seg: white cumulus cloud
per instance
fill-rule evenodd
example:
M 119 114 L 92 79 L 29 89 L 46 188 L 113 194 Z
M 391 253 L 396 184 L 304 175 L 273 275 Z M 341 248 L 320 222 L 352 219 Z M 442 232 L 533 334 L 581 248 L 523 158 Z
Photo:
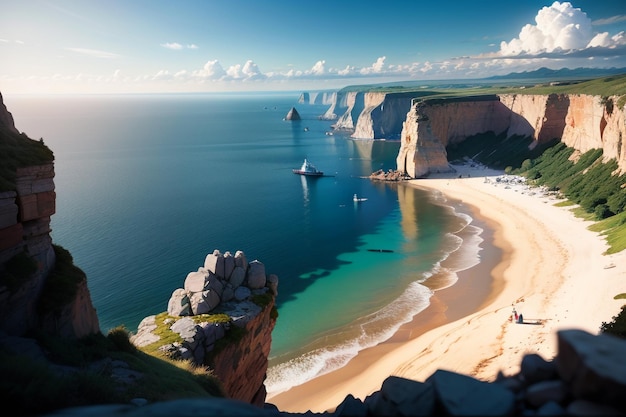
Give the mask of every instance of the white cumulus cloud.
M 569 2 L 562 2 L 555 1 L 551 6 L 547 6 L 539 10 L 535 18 L 536 25 L 528 24 L 521 29 L 519 37 L 513 39 L 509 42 L 501 42 L 498 56 L 509 57 L 554 57 L 560 54 L 565 54 L 578 57 L 590 57 L 615 54 L 615 49 L 626 46 L 624 31 L 612 36 L 607 32 L 597 33 L 593 32 L 592 24 L 605 24 L 609 21 L 620 21 L 623 16 L 615 16 L 606 21 L 594 22 L 581 9 L 573 7 Z
M 248 60 L 244 65 L 242 69 L 242 73 L 246 79 L 262 79 L 266 77 L 261 71 L 256 63 L 255 64 L 252 60 Z
M 206 63 L 201 70 L 193 71 L 192 76 L 196 77 L 215 80 L 219 79 L 225 76 L 226 72 L 218 60 L 211 60 Z
M 383 72 L 386 58 L 384 55 L 383 57 L 379 57 L 376 62 L 373 63 L 372 66 L 368 67 L 362 68 L 360 72 L 365 75 L 368 74 L 378 74 L 382 72 Z
M 310 73 L 316 75 L 322 75 L 326 73 L 326 71 L 325 67 L 326 61 L 325 60 L 321 60 L 316 62 L 314 66 L 311 68 Z
M 594 36 L 591 21 L 581 9 L 575 8 L 568 2 L 561 3 L 557 1 L 548 7 L 543 7 L 537 14 L 535 18 L 536 25 L 527 24 L 521 29 L 519 37 L 508 42 L 502 42 L 500 51 L 502 55 L 518 55 L 523 53 L 536 54 L 550 52 L 557 50 L 566 51 L 586 48 Z
M 236 64 L 231 66 L 226 70 L 226 74 L 228 79 L 237 80 L 258 80 L 267 78 L 267 76 L 259 69 L 258 65 L 251 60 L 248 60 L 244 65 Z

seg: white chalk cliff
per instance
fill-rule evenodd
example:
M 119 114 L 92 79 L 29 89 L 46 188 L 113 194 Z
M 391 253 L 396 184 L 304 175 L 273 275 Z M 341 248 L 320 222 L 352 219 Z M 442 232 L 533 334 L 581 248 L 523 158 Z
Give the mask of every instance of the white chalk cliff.
M 518 135 L 532 137 L 531 147 L 558 138 L 564 143 L 582 153 L 592 149 L 603 149 L 603 160 L 616 159 L 621 172 L 626 172 L 626 150 L 622 143 L 626 137 L 625 109 L 617 105 L 619 96 L 604 97 L 592 95 L 566 94 L 514 94 L 488 95 L 442 99 L 420 99 L 417 93 L 341 92 L 325 115 L 335 114 L 339 110 L 345 108 L 344 113 L 337 117 L 336 129 L 353 129 L 352 137 L 356 139 L 400 139 L 401 145 L 397 158 L 397 169 L 405 172 L 412 177 L 422 177 L 432 173 L 448 170 L 446 146 L 460 142 L 473 135 L 489 132 L 511 136 Z

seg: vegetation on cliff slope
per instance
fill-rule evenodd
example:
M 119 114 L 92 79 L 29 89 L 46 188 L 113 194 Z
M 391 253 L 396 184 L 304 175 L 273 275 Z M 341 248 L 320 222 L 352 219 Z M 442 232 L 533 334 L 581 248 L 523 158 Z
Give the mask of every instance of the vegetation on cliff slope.
M 46 297 L 40 297 L 38 304 L 39 313 L 43 315 L 60 309 L 69 304 L 75 299 L 80 284 L 86 281 L 86 274 L 74 264 L 72 255 L 69 251 L 58 245 L 53 244 L 56 260 L 54 266 L 44 284 L 43 293 Z
M 575 215 L 596 222 L 588 228 L 604 236 L 609 246 L 607 254 L 616 253 L 626 249 L 626 174 L 619 174 L 617 160 L 602 161 L 602 149 L 594 149 L 582 154 L 557 140 L 539 149 L 527 150 L 532 138 L 498 136 L 492 133 L 487 133 L 471 137 L 457 145 L 448 147 L 448 156 L 451 161 L 458 160 L 468 157 L 494 168 L 503 169 L 508 173 L 524 175 L 531 184 L 546 187 L 561 194 L 568 199 Z M 626 338 L 626 307 L 609 322 L 603 322 L 600 331 Z
M 528 145 L 532 142 L 532 138 L 515 136 L 507 138 L 505 134 L 499 135 L 489 132 L 470 137 L 461 143 L 449 146 L 447 150 L 450 162 L 468 157 L 496 169 L 503 169 L 508 173 L 523 175 L 533 184 L 547 187 L 554 191 L 558 191 L 565 197 L 576 205 L 575 214 L 597 222 L 590 228 L 606 236 L 609 247 L 607 253 L 615 253 L 626 249 L 626 174 L 618 174 L 617 160 L 602 161 L 602 149 L 595 149 L 573 157 L 576 151 L 557 140 L 529 150 Z
M 613 317 L 611 322 L 603 322 L 601 328 L 601 332 L 611 334 L 618 337 L 626 339 L 626 305 L 624 305 L 621 310 L 619 314 Z
M 493 168 L 503 170 L 509 167 L 520 167 L 524 160 L 537 158 L 548 148 L 559 142 L 556 140 L 542 144 L 530 150 L 529 146 L 534 140 L 529 137 L 516 135 L 516 136 L 507 137 L 506 132 L 497 135 L 493 132 L 487 132 L 468 137 L 460 143 L 448 145 L 446 149 L 448 160 L 452 162 L 459 161 L 466 157 L 473 159 Z
M 53 153 L 43 142 L 43 140 L 36 141 L 29 138 L 24 134 L 17 134 L 8 130 L 5 126 L 0 126 L 0 191 L 4 191 L 15 190 L 16 169 L 23 167 L 46 164 L 51 162 L 55 159 Z
M 544 185 L 561 192 L 566 197 L 580 206 L 586 213 L 593 214 L 596 220 L 602 220 L 624 212 L 626 208 L 626 191 L 623 186 L 626 182 L 626 174 L 617 175 L 618 167 L 617 161 L 613 159 L 603 162 L 601 157 L 603 153 L 601 149 L 593 149 L 579 156 L 575 162 L 571 159 L 575 151 L 560 143 L 545 151 L 539 158 L 526 161 L 519 171 L 537 185 Z
M 195 397 L 224 397 L 225 395 L 217 378 L 202 368 L 198 368 L 185 361 L 169 361 L 152 356 L 138 350 L 130 343 L 127 331 L 122 328 L 112 329 L 107 336 L 97 334 L 78 340 L 62 339 L 39 334 L 32 335 L 47 354 L 47 358 L 38 360 L 26 355 L 0 350 L 0 365 L 3 375 L 0 381 L 0 400 L 6 405 L 11 405 L 12 415 L 19 416 L 39 415 L 63 408 L 99 404 L 129 404 L 133 399 L 140 398 L 152 402 Z

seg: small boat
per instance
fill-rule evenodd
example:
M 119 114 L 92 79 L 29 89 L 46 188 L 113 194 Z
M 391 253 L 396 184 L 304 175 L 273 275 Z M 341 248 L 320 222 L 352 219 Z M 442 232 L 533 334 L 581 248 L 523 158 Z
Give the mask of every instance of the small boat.
M 300 169 L 294 169 L 292 170 L 294 174 L 304 175 L 309 176 L 322 176 L 324 175 L 322 171 L 320 171 L 312 164 L 305 158 L 303 163 Z
M 367 200 L 367 198 L 361 198 L 356 195 L 358 194 L 354 194 L 353 199 L 354 202 L 362 202 Z

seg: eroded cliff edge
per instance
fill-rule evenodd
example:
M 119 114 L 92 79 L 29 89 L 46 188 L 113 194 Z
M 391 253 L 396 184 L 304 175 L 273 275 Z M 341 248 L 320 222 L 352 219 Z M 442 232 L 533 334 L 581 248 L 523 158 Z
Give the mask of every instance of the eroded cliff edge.
M 580 153 L 593 149 L 602 149 L 604 160 L 616 159 L 620 170 L 626 171 L 626 152 L 622 145 L 626 132 L 624 121 L 624 109 L 607 103 L 617 103 L 618 96 L 604 97 L 589 95 L 556 94 L 538 95 L 504 94 L 500 95 L 472 97 L 459 99 L 414 101 L 405 121 L 401 136 L 401 146 L 397 159 L 397 168 L 414 178 L 426 176 L 431 173 L 450 170 L 446 165 L 447 157 L 445 149 L 448 145 L 458 143 L 473 135 L 489 132 L 493 132 L 497 135 L 505 133 L 506 137 L 523 136 L 533 138 L 529 148 L 557 139 Z
M 621 172 L 626 171 L 626 150 L 623 145 L 626 129 L 624 108 L 617 105 L 620 96 L 604 96 L 579 94 L 493 94 L 451 98 L 420 98 L 421 93 L 339 92 L 335 101 L 323 117 L 331 119 L 340 110 L 345 111 L 336 117 L 335 129 L 352 130 L 351 137 L 358 139 L 398 139 L 402 142 L 396 161 L 397 169 L 415 178 L 424 177 L 431 173 L 452 171 L 447 160 L 446 146 L 463 142 L 468 137 L 489 132 L 508 137 L 521 136 L 532 138 L 531 147 L 556 139 L 582 153 L 592 149 L 603 149 L 603 160 L 616 159 Z
M 2 185 L 0 193 L 0 317 L 0 330 L 11 336 L 21 336 L 38 329 L 52 335 L 77 338 L 100 331 L 98 319 L 90 297 L 86 279 L 82 271 L 76 270 L 72 287 L 66 289 L 68 298 L 60 297 L 46 292 L 59 269 L 66 259 L 66 251 L 54 246 L 50 234 L 50 216 L 56 213 L 53 154 L 41 141 L 34 141 L 16 129 L 11 113 L 6 108 L 0 94 L 0 137 L 2 148 Z M 62 256 L 61 262 L 57 257 L 60 252 Z

